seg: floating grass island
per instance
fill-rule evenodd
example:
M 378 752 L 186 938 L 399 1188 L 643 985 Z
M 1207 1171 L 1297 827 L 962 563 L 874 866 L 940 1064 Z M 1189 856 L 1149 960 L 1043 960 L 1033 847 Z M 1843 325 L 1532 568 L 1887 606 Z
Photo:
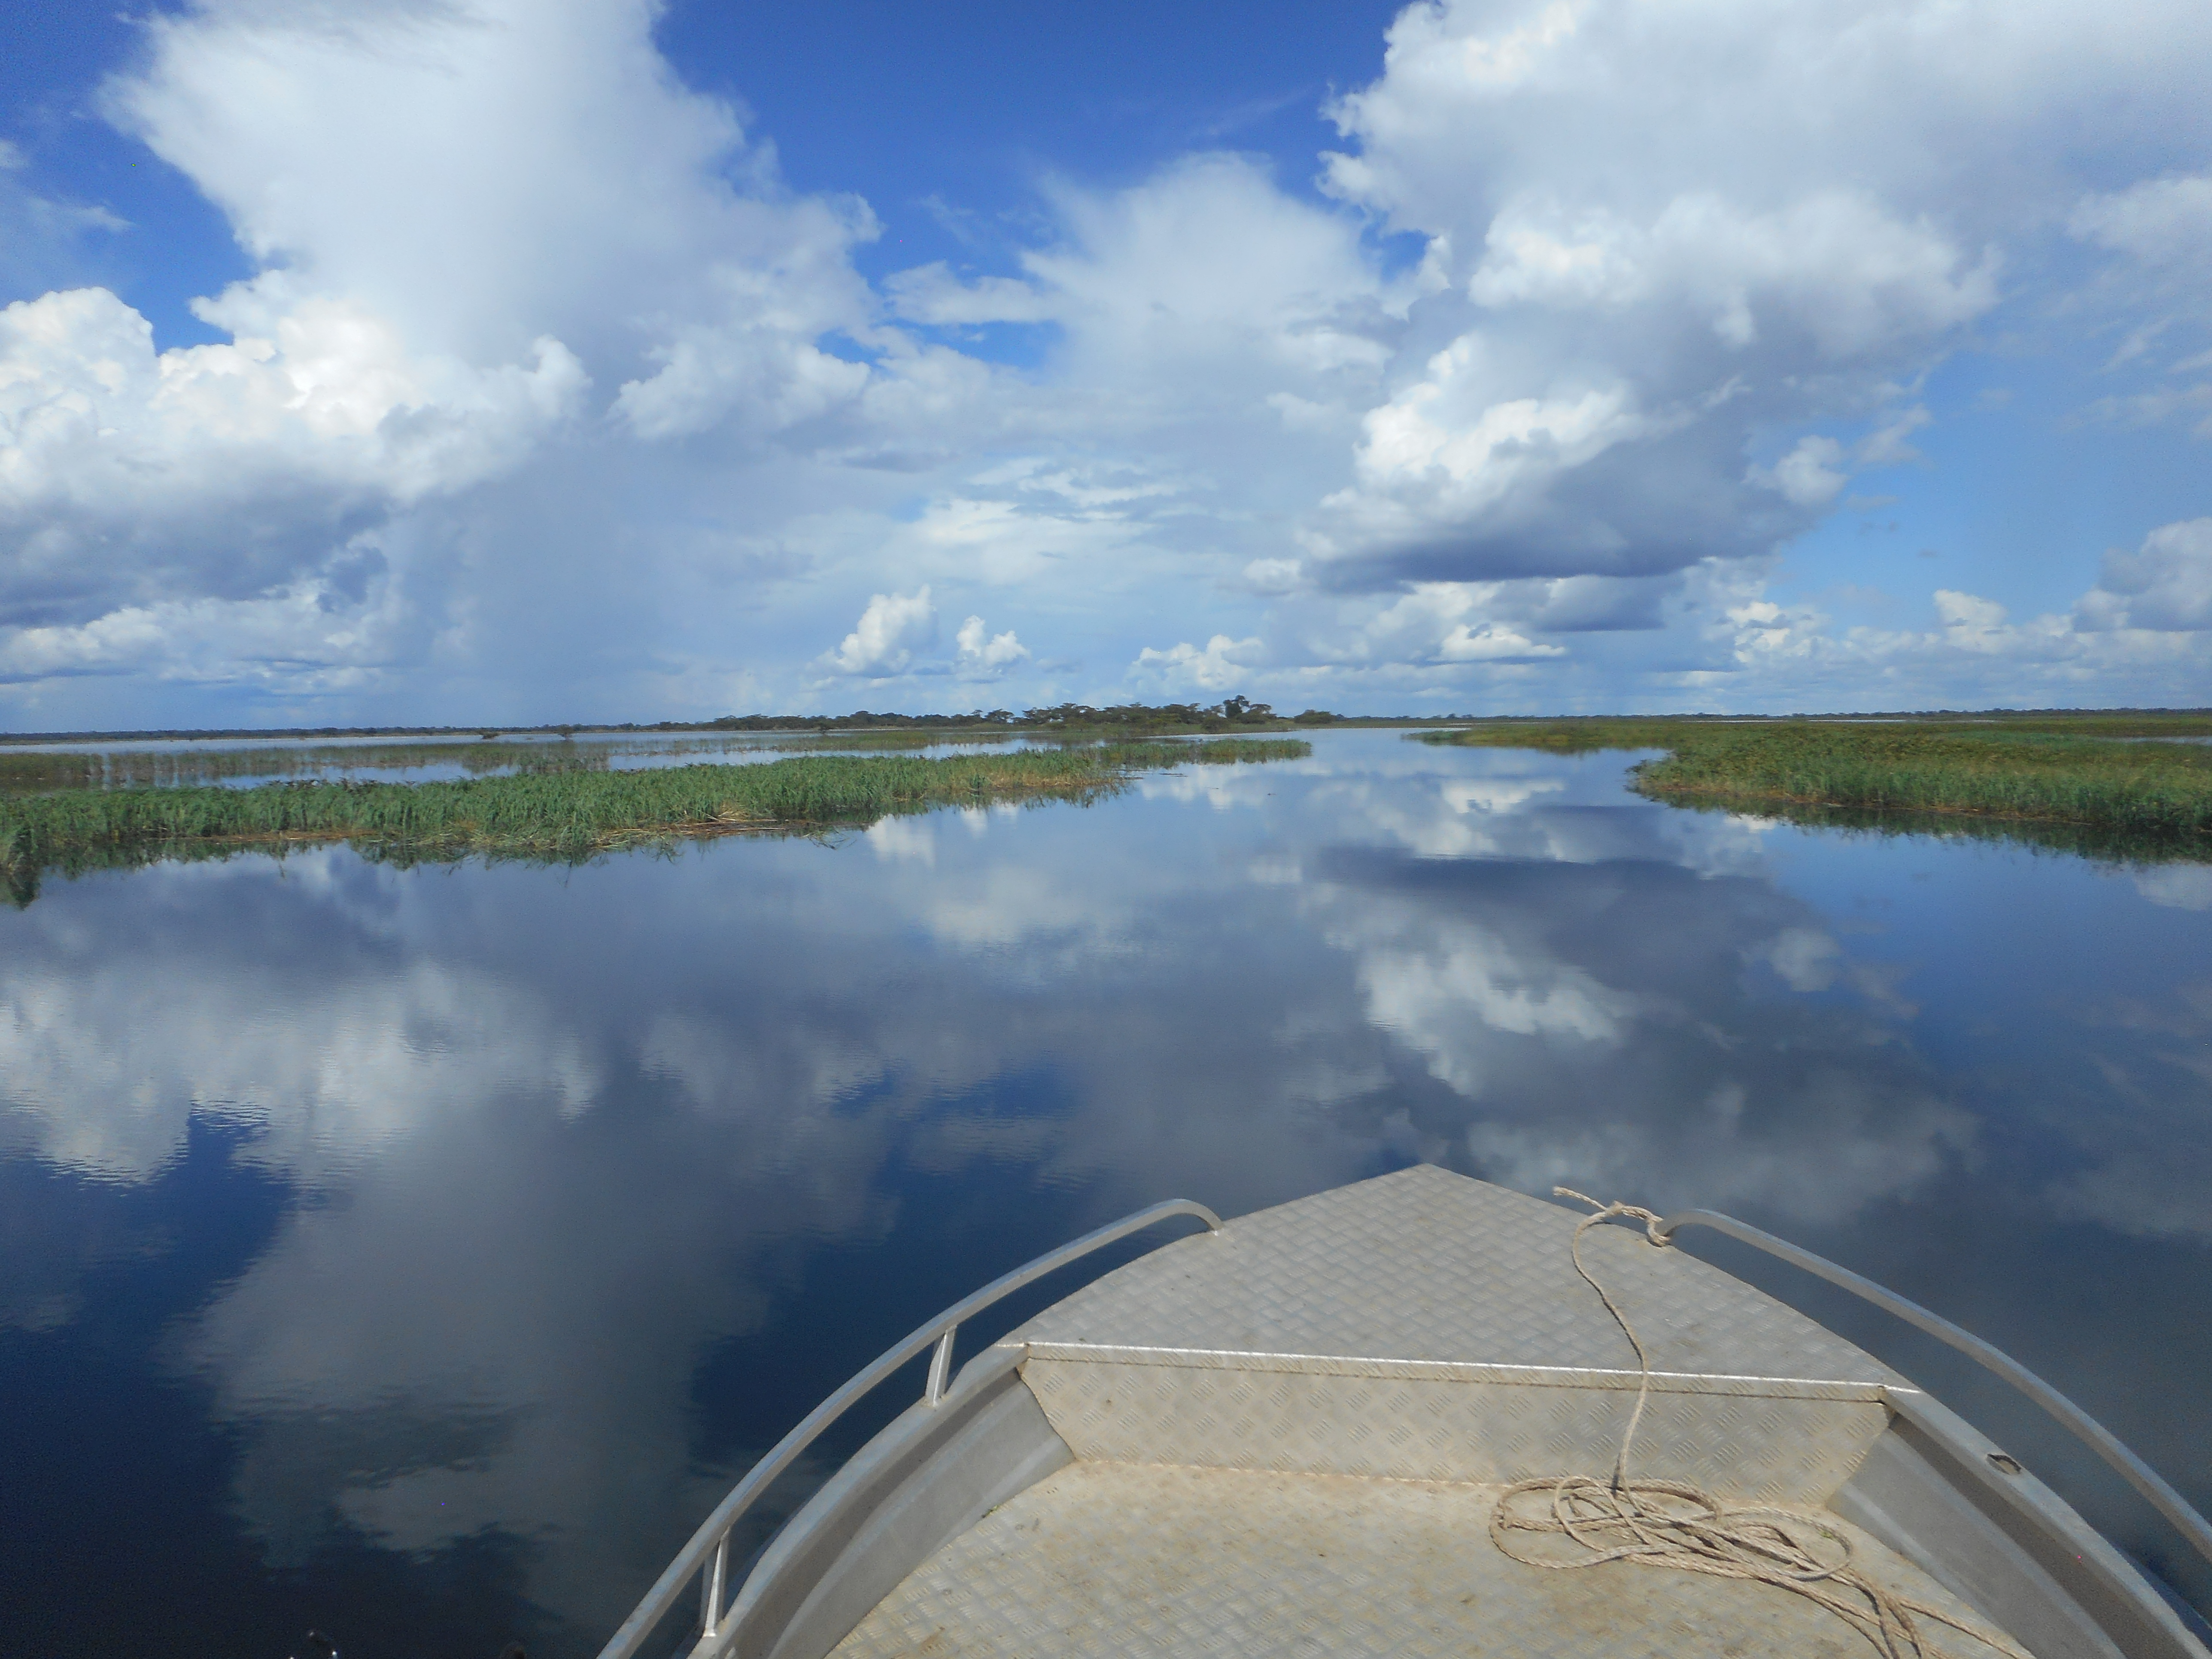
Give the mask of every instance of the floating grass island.
M 1632 787 L 1674 804 L 1881 829 L 1995 835 L 2087 854 L 2128 858 L 2212 859 L 2212 715 L 2098 714 L 1939 719 L 1761 720 L 1604 718 L 1495 721 L 1418 736 L 1436 744 L 1534 748 L 1564 754 L 1611 750 L 1667 751 L 1632 769 Z
M 1135 773 L 1185 764 L 1235 764 L 1300 758 L 1311 751 L 1300 739 L 1231 739 L 1042 748 L 949 757 L 811 755 L 752 764 L 698 764 L 629 771 L 558 770 L 435 782 L 298 782 L 246 787 L 70 788 L 0 799 L 0 868 L 19 904 L 35 894 L 40 875 L 313 842 L 344 841 L 384 860 L 405 863 L 483 856 L 574 860 L 638 843 L 747 832 L 817 834 L 896 814 L 992 802 L 1097 799 L 1121 789 Z

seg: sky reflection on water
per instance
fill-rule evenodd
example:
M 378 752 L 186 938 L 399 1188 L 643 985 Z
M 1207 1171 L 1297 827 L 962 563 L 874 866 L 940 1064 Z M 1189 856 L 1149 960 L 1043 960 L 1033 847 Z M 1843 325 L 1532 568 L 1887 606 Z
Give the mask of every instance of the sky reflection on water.
M 1535 1192 L 1559 1182 L 1656 1206 L 1723 1206 L 1872 1273 L 2005 1346 L 2102 1418 L 2205 1507 L 2212 1499 L 2198 1425 L 2212 1401 L 2212 872 L 2186 866 L 2133 875 L 2001 847 L 1800 830 L 1656 806 L 1623 792 L 1623 758 L 1426 749 L 1384 733 L 1322 733 L 1310 762 L 1149 776 L 1115 801 L 893 820 L 836 842 L 729 841 L 586 866 L 391 870 L 333 848 L 60 881 L 0 923 L 0 1409 L 33 1429 L 0 1455 L 0 1523 L 10 1540 L 0 1622 L 45 1651 L 135 1639 L 145 1600 L 114 1595 L 118 1574 L 143 1573 L 183 1654 L 280 1655 L 311 1624 L 356 1654 L 589 1653 L 750 1457 L 881 1346 L 994 1272 L 1153 1198 L 1183 1194 L 1233 1213 L 1425 1158 Z M 1850 1310 L 1805 1301 L 2051 1468 L 2081 1474 L 2025 1412 Z M 2151 1530 L 2091 1480 L 2092 1513 L 2184 1577 Z M 1711 1251 L 1773 1289 L 1802 1288 Z

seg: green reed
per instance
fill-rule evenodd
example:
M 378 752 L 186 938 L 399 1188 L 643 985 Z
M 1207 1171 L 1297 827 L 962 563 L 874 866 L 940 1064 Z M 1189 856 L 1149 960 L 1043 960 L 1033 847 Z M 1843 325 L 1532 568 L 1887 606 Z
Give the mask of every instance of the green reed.
M 479 741 L 392 744 L 264 745 L 246 748 L 210 748 L 190 744 L 157 750 L 11 750 L 0 746 L 0 795 L 81 788 L 116 789 L 188 787 L 234 778 L 303 779 L 368 771 L 386 772 L 452 766 L 474 776 L 513 770 L 553 771 L 605 769 L 616 757 L 708 755 L 761 745 L 711 736 L 648 744 L 575 742 L 506 743 Z
M 1975 820 L 1978 830 L 2075 851 L 2129 858 L 2212 857 L 2212 744 L 2142 740 L 2212 732 L 2204 715 L 2103 714 L 1908 720 L 1709 720 L 1626 718 L 1495 722 L 1462 730 L 1419 734 L 1425 743 L 1538 748 L 1571 754 L 1601 749 L 1667 750 L 1632 772 L 1632 787 L 1653 799 L 1858 827 L 1945 830 L 1947 819 Z
M 702 764 L 625 771 L 567 769 L 426 783 L 308 781 L 249 787 L 80 788 L 0 799 L 0 866 L 20 903 L 33 892 L 42 871 L 70 872 L 242 848 L 343 839 L 380 858 L 406 862 L 476 855 L 574 860 L 629 844 L 750 830 L 806 834 L 942 806 L 1011 799 L 1094 799 L 1115 792 L 1135 772 L 1188 763 L 1228 764 L 1297 758 L 1310 751 L 1303 741 L 1231 741 L 1132 744 L 945 757 L 811 755 L 749 765 Z

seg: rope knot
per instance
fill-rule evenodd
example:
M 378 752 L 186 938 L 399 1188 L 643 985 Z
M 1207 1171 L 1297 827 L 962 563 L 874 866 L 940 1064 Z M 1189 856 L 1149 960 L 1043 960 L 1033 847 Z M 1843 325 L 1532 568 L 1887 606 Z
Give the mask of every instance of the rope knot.
M 1653 1211 L 1619 1201 L 1606 1203 L 1577 1191 L 1561 1186 L 1554 1186 L 1553 1195 L 1569 1198 L 1591 1206 L 1595 1213 L 1582 1223 L 1581 1226 L 1585 1227 L 1616 1216 L 1624 1216 L 1644 1222 L 1646 1240 L 1657 1248 L 1670 1248 L 1675 1243 L 1672 1235 L 1660 1231 L 1663 1218 Z

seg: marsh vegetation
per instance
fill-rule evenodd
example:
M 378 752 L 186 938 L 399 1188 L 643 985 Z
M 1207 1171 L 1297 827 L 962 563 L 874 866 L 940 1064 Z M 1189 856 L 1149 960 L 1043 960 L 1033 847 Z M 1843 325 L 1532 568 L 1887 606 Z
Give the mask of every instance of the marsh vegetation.
M 240 788 L 210 786 L 66 789 L 0 799 L 0 866 L 18 903 L 34 896 L 40 875 L 141 864 L 161 857 L 203 857 L 254 847 L 344 840 L 377 858 L 401 863 L 482 856 L 576 860 L 627 845 L 746 831 L 811 834 L 947 805 L 1096 798 L 1117 791 L 1137 772 L 1187 764 L 1237 764 L 1303 757 L 1310 747 L 1299 740 L 1229 739 L 1044 747 L 951 757 L 811 755 L 750 765 L 692 764 L 647 770 L 558 769 L 423 783 L 306 781 Z
M 0 750 L 0 794 L 47 793 L 69 789 L 164 788 L 257 781 L 346 778 L 356 775 L 441 770 L 473 775 L 616 769 L 647 762 L 725 755 L 919 749 L 940 744 L 986 744 L 1006 742 L 1006 732 L 986 731 L 789 733 L 766 738 L 713 735 L 628 740 L 501 741 L 433 741 L 209 747 Z
M 2212 859 L 2212 714 L 2100 713 L 1961 718 L 1738 720 L 1635 718 L 1502 720 L 1418 735 L 1422 742 L 1449 745 L 1522 747 L 1566 754 L 1608 750 L 1665 750 L 1631 771 L 1632 787 L 1648 796 L 1680 805 L 1756 812 L 1810 823 L 2001 836 L 2098 856 Z

